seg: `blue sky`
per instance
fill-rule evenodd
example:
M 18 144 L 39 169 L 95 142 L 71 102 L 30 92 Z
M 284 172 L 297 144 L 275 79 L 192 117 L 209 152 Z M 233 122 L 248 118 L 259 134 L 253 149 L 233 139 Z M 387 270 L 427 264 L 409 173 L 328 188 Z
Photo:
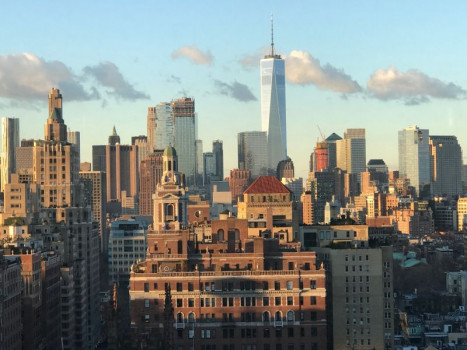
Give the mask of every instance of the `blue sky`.
M 430 134 L 457 135 L 462 147 L 467 147 L 467 104 L 465 99 L 467 87 L 465 60 L 467 47 L 465 43 L 467 2 L 405 1 L 380 2 L 370 1 L 259 1 L 82 1 L 78 2 L 48 1 L 3 2 L 0 34 L 0 116 L 20 117 L 21 138 L 42 138 L 47 112 L 47 92 L 53 86 L 60 87 L 64 100 L 64 117 L 69 129 L 81 131 L 82 159 L 91 161 L 91 144 L 105 144 L 114 124 L 124 143 L 130 143 L 131 136 L 145 134 L 147 107 L 185 95 L 195 97 L 199 123 L 199 138 L 203 140 L 205 151 L 210 151 L 213 139 L 224 140 L 225 171 L 237 167 L 237 132 L 260 129 L 259 59 L 270 42 L 270 14 L 274 13 L 276 51 L 286 57 L 288 150 L 299 176 L 306 176 L 310 152 L 319 136 L 317 124 L 326 136 L 334 132 L 342 135 L 346 128 L 363 127 L 367 128 L 367 158 L 383 158 L 392 170 L 397 168 L 397 131 L 413 124 L 430 129 Z

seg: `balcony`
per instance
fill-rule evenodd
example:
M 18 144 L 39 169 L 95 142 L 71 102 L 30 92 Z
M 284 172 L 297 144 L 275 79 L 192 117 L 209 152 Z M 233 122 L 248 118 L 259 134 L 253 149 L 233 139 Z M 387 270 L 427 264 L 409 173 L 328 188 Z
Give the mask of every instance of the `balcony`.
M 183 322 L 176 322 L 175 324 L 175 328 L 178 329 L 185 329 L 185 323 Z
M 281 320 L 274 320 L 274 327 L 279 328 L 279 327 L 283 327 L 283 321 Z

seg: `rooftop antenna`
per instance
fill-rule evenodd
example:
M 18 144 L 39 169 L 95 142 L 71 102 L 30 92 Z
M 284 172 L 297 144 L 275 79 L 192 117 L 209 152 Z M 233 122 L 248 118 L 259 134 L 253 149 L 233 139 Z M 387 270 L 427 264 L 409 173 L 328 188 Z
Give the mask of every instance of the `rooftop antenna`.
M 271 14 L 271 56 L 274 56 L 274 43 L 273 26 L 273 14 Z

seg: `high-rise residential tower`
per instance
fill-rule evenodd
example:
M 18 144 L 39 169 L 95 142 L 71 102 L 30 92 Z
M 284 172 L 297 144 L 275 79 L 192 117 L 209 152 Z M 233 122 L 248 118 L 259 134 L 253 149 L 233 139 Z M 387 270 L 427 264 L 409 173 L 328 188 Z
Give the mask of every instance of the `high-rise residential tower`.
M 191 98 L 185 97 L 171 101 L 172 115 L 174 122 L 174 146 L 178 154 L 179 170 L 185 174 L 187 183 L 189 185 L 195 183 L 196 159 L 196 153 L 195 140 L 197 139 L 196 124 L 195 101 Z
M 429 139 L 431 162 L 431 193 L 436 196 L 445 195 L 454 196 L 463 194 L 462 176 L 462 151 L 456 136 L 430 136 Z
M 399 167 L 400 177 L 407 178 L 410 180 L 410 184 L 414 187 L 418 196 L 425 186 L 430 184 L 430 159 L 429 136 L 429 129 L 421 129 L 416 126 L 411 126 L 399 131 L 398 135 L 399 141 Z
M 238 134 L 238 168 L 241 170 L 250 170 L 252 178 L 256 178 L 260 175 L 266 175 L 268 171 L 267 152 L 267 132 L 251 131 L 249 132 L 242 132 Z
M 223 142 L 220 140 L 216 140 L 214 141 L 213 142 L 213 151 L 211 151 L 215 154 L 216 158 L 216 180 L 218 181 L 222 181 L 224 177 L 223 155 Z
M 5 184 L 11 183 L 10 182 L 12 172 L 13 174 L 16 170 L 16 147 L 20 146 L 19 133 L 19 118 L 13 118 L 3 117 L 2 120 L 2 136 L 1 171 L 1 192 L 4 192 L 5 188 Z
M 268 159 L 269 161 L 268 168 L 275 170 L 280 161 L 286 159 L 287 155 L 286 120 L 285 78 L 285 62 L 283 58 L 275 53 L 274 46 L 273 35 L 271 35 L 271 53 L 265 56 L 260 62 L 261 86 L 261 119 L 262 131 L 267 132 Z M 272 19 L 271 22 L 271 34 L 273 34 L 272 27 Z
M 174 145 L 174 123 L 171 104 L 167 102 L 162 102 L 154 107 L 148 107 L 147 124 L 147 133 L 148 153 L 152 153 L 156 149 L 165 149 L 166 147 Z

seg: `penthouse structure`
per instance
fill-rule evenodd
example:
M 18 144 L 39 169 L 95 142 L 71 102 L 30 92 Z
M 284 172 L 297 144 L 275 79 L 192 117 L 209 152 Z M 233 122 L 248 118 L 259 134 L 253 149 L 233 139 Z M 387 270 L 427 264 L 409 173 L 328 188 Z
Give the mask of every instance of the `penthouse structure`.
M 317 268 L 315 253 L 302 251 L 300 243 L 293 241 L 282 243 L 279 237 L 273 237 L 270 230 L 264 229 L 259 235 L 249 236 L 248 219 L 234 218 L 225 213 L 220 215 L 220 219 L 211 222 L 211 234 L 208 243 L 198 239 L 193 230 L 187 227 L 186 212 L 187 203 L 182 175 L 177 172 L 177 160 L 175 150 L 169 148 L 164 151 L 164 174 L 155 194 L 154 229 L 148 232 L 148 252 L 145 263 L 136 264 L 130 274 L 130 303 L 131 323 L 135 343 L 144 346 L 150 344 L 156 348 L 199 349 L 216 349 L 221 342 L 226 349 L 258 348 L 262 349 L 297 348 L 325 349 L 327 335 L 325 273 L 324 269 Z M 264 191 L 271 194 L 275 191 L 266 187 Z M 284 196 L 290 197 L 290 192 L 285 188 Z M 259 182 L 267 186 L 269 182 Z

